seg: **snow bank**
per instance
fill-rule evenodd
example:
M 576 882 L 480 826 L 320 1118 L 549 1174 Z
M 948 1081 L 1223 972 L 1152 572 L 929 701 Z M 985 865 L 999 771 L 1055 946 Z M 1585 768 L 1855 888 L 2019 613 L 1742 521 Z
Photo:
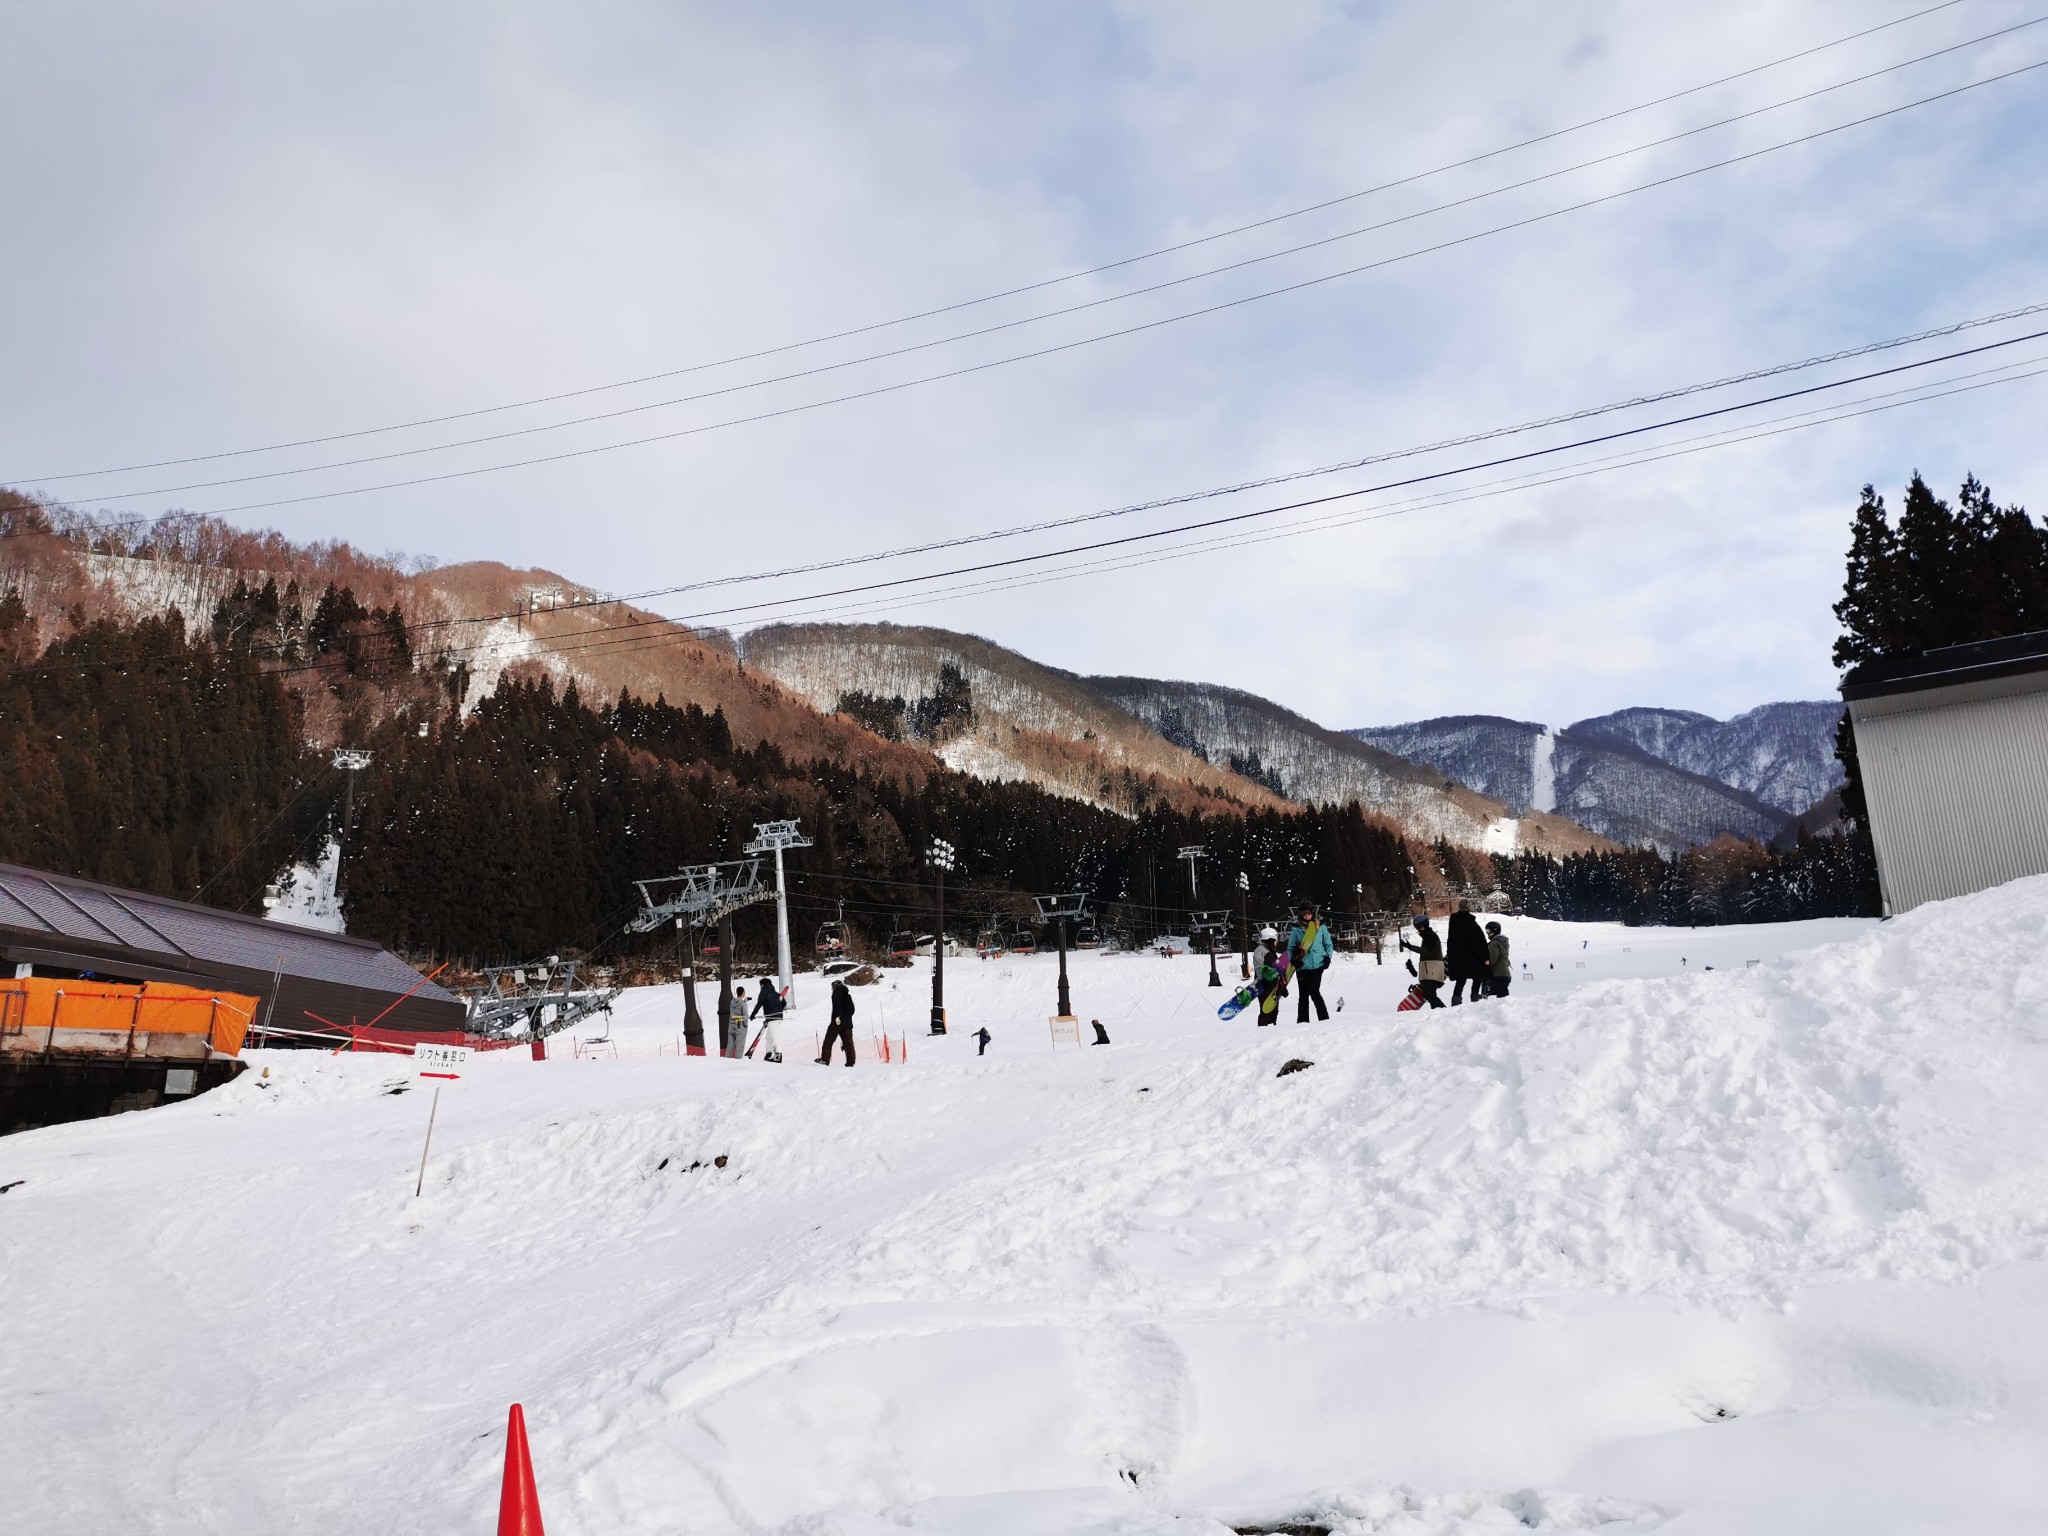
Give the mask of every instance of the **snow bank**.
M 1111 1022 L 1114 1047 L 1053 1052 L 1044 1031 L 1051 958 L 947 967 L 955 1023 L 988 1023 L 996 1048 L 912 1035 L 908 1066 L 875 1066 L 870 1033 L 917 1019 L 922 974 L 860 991 L 859 1070 L 799 1064 L 822 1000 L 802 991 L 785 1069 L 717 1061 L 488 1059 L 443 1098 L 425 1197 L 411 1198 L 425 1108 L 401 1061 L 269 1052 L 270 1073 L 175 1108 L 0 1139 L 0 1266 L 15 1302 L 0 1380 L 10 1431 L 0 1457 L 23 1529 L 57 1533 L 198 1527 L 223 1532 L 485 1529 L 508 1401 L 526 1403 L 551 1532 L 1198 1533 L 1296 1520 L 1349 1532 L 2039 1529 L 2048 1518 L 2048 1136 L 2048 877 L 1878 924 L 1691 932 L 1518 925 L 1530 996 L 1437 1013 L 1392 1014 L 1400 969 L 1342 960 L 1326 988 L 1352 1004 L 1322 1026 L 1217 1024 L 1202 961 L 1076 956 L 1076 1003 Z M 674 1027 L 653 994 L 623 1004 L 615 1039 Z M 1675 970 L 1626 980 L 1577 970 L 1580 954 Z M 1856 936 L 1785 954 L 1790 934 Z

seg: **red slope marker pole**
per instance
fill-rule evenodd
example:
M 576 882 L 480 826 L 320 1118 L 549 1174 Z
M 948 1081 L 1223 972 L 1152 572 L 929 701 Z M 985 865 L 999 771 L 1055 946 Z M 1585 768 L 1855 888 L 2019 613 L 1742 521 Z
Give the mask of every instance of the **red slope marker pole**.
M 523 1414 L 522 1406 L 515 1403 L 510 1409 L 497 1536 L 545 1536 Z

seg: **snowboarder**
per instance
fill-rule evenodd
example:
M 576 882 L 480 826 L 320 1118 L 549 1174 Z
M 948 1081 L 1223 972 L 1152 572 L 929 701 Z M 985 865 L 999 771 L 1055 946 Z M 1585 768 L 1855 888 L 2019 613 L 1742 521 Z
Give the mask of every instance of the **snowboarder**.
M 775 983 L 774 978 L 762 978 L 759 989 L 758 1001 L 751 1016 L 764 1018 L 760 1043 L 765 1043 L 764 1062 L 779 1063 L 783 1060 L 779 1047 L 779 1024 L 786 1008 L 786 1001 Z
M 1333 945 L 1327 926 L 1318 921 L 1313 904 L 1304 903 L 1298 908 L 1297 919 L 1289 934 L 1289 950 L 1299 982 L 1297 1023 L 1309 1023 L 1311 1002 L 1319 1020 L 1328 1021 L 1329 1012 L 1320 991 L 1324 971 L 1332 959 Z
M 1254 977 L 1261 977 L 1267 965 L 1278 969 L 1282 962 L 1282 952 L 1278 932 L 1273 926 L 1261 929 L 1259 945 L 1253 950 L 1251 964 Z M 1260 993 L 1258 1025 L 1262 1027 L 1276 1024 L 1279 999 L 1285 992 L 1285 981 L 1277 979 Z
M 1461 1005 L 1467 982 L 1472 988 L 1472 1000 L 1477 1001 L 1485 994 L 1489 968 L 1487 941 L 1468 900 L 1460 900 L 1457 911 L 1448 918 L 1445 946 L 1445 959 L 1448 978 L 1453 982 L 1452 1006 Z
M 843 979 L 836 979 L 832 982 L 830 1019 L 818 1063 L 829 1065 L 835 1040 L 844 1046 L 845 1065 L 852 1066 L 855 1062 L 852 1023 L 855 1012 L 855 1003 L 850 991 Z
M 1418 915 L 1412 920 L 1419 939 L 1411 944 L 1406 934 L 1399 938 L 1399 948 L 1416 954 L 1418 960 L 1407 963 L 1417 978 L 1417 985 L 1431 1008 L 1445 1007 L 1438 993 L 1446 975 L 1446 964 L 1441 940 L 1424 913 Z
M 1491 994 L 1497 997 L 1508 997 L 1512 978 L 1512 966 L 1510 956 L 1510 943 L 1499 922 L 1493 921 L 1486 924 L 1488 939 L 1488 955 L 1491 974 Z
M 978 1043 L 977 1056 L 984 1055 L 993 1037 L 984 1025 L 977 1030 L 973 1037 Z
M 1095 1038 L 1093 1042 L 1096 1045 L 1106 1045 L 1112 1043 L 1103 1025 L 1099 1019 L 1091 1020 Z

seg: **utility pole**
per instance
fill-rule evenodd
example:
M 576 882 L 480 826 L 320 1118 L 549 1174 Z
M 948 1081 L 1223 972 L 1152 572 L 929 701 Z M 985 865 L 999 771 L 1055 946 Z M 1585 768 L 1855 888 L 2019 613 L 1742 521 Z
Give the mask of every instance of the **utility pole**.
M 775 888 L 778 986 L 788 1001 L 792 1002 L 792 970 L 783 864 L 783 849 L 810 847 L 813 843 L 798 831 L 796 821 L 792 819 L 756 825 L 756 839 L 744 847 L 743 852 L 751 855 L 773 850 L 775 862 Z
M 934 941 L 934 960 L 930 1022 L 930 1034 L 937 1036 L 947 1034 L 943 989 L 946 941 L 945 922 L 945 876 L 956 864 L 956 849 L 944 839 L 934 839 L 927 853 L 927 861 L 935 871 L 937 899 L 937 924 Z

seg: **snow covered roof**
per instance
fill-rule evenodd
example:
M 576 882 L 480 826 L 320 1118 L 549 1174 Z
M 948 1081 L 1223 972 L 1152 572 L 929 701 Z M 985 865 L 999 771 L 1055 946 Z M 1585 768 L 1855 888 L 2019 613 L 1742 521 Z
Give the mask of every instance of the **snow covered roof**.
M 2037 631 L 1993 640 L 1935 648 L 1903 656 L 1884 658 L 1863 663 L 1848 672 L 1840 689 L 1844 701 L 1857 702 L 1885 696 L 2048 671 L 2048 631 Z
M 310 1010 L 337 1023 L 369 1018 L 410 993 L 385 1023 L 396 1028 L 441 1029 L 459 1027 L 463 1004 L 373 941 L 279 925 L 262 919 L 20 866 L 0 863 L 0 958 L 148 979 L 210 979 L 270 999 L 273 977 L 280 978 L 275 1023 L 288 1028 L 310 1028 L 300 1016 Z

